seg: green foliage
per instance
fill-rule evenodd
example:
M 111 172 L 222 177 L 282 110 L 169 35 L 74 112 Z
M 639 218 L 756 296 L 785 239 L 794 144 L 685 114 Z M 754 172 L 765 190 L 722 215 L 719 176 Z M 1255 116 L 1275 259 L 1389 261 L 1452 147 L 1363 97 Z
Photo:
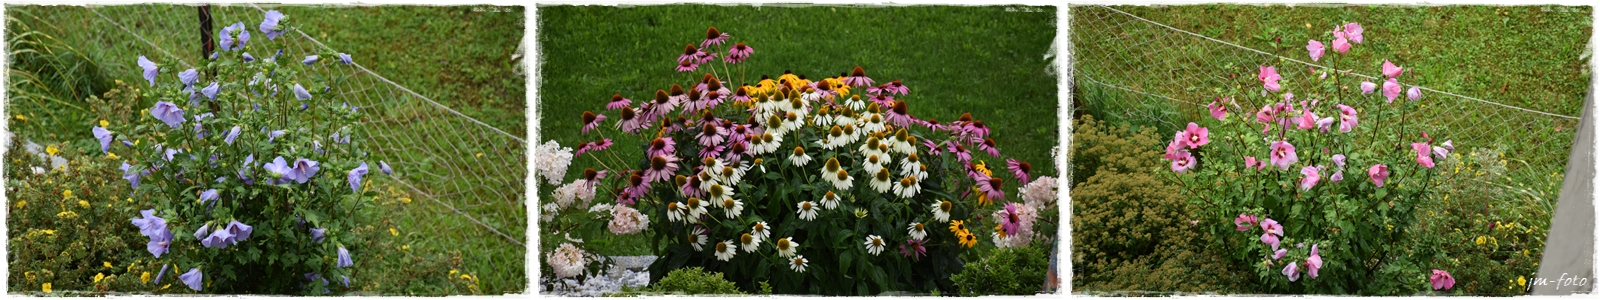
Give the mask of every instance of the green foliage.
M 1439 162 L 1441 189 L 1447 192 L 1418 208 L 1419 228 L 1413 248 L 1437 248 L 1448 254 L 1432 257 L 1431 262 L 1437 268 L 1450 270 L 1457 282 L 1453 292 L 1468 295 L 1497 296 L 1512 296 L 1525 294 L 1538 269 L 1555 203 L 1546 197 L 1559 190 L 1558 181 L 1520 180 L 1508 173 L 1506 163 L 1519 161 L 1503 154 L 1504 147 L 1466 148 Z M 1561 173 L 1545 174 L 1559 179 Z
M 698 295 L 743 295 L 747 294 L 735 287 L 734 283 L 725 280 L 722 273 L 708 272 L 699 267 L 690 267 L 673 270 L 660 280 L 650 285 L 648 291 L 656 293 Z
M 1158 292 L 1237 292 L 1241 269 L 1228 264 L 1222 254 L 1207 246 L 1211 237 L 1210 233 L 1196 227 L 1193 209 L 1183 198 L 1178 185 L 1157 174 L 1165 169 L 1160 160 L 1159 141 L 1154 128 L 1148 127 L 1134 133 L 1128 125 L 1114 126 L 1087 115 L 1075 121 L 1072 157 L 1076 184 L 1071 191 L 1073 202 L 1073 288 L 1075 292 L 1153 291 Z
M 1033 295 L 1041 291 L 1049 265 L 1048 244 L 1039 243 L 1028 247 L 999 248 L 989 252 L 986 257 L 965 267 L 962 272 L 951 278 L 960 289 L 960 294 L 964 296 L 993 295 Z
M 23 12 L 21 18 L 8 14 L 6 18 L 6 27 L 8 63 L 7 90 L 7 108 L 14 116 L 5 116 L 12 119 L 9 130 L 16 132 L 33 132 L 40 136 L 63 136 L 73 133 L 65 128 L 91 123 L 89 109 L 82 100 L 112 88 L 112 80 L 102 69 L 95 57 L 48 33 L 36 30 L 26 20 L 32 17 Z
M 162 266 L 144 251 L 145 239 L 136 231 L 105 224 L 128 224 L 128 214 L 137 214 L 137 209 L 150 201 L 149 197 L 130 197 L 127 185 L 106 184 L 121 174 L 117 160 L 102 156 L 96 157 L 82 154 L 57 144 L 49 144 L 44 147 L 65 149 L 56 155 L 70 158 L 66 167 L 51 169 L 50 163 L 24 151 L 19 142 L 11 142 L 5 158 L 7 198 L 15 202 L 6 203 L 7 217 L 9 291 L 40 291 L 43 284 L 51 284 L 54 291 L 104 292 L 109 291 L 161 291 L 163 287 L 145 282 L 140 277 L 145 273 L 154 276 Z M 48 171 L 35 176 L 34 168 Z

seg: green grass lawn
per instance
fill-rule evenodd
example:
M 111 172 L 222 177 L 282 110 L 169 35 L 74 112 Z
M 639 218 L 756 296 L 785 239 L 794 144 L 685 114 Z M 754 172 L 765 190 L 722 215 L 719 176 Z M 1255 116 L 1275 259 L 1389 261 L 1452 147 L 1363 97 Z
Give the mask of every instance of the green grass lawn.
M 1145 19 L 1280 56 L 1310 61 L 1305 47 L 1310 38 L 1329 43 L 1333 26 L 1357 21 L 1363 26 L 1365 40 L 1346 55 L 1328 51 L 1321 62 L 1368 75 L 1381 75 L 1378 68 L 1386 58 L 1405 68 L 1401 81 L 1508 105 L 1574 117 L 1580 115 L 1589 80 L 1585 51 L 1592 30 L 1589 7 L 1440 6 L 1436 7 L 1196 5 L 1192 6 L 1114 7 Z M 1114 111 L 1157 117 L 1161 123 L 1178 124 L 1207 116 L 1204 106 L 1215 97 L 1257 93 L 1261 86 L 1252 84 L 1258 65 L 1274 65 L 1285 78 L 1285 92 L 1301 92 L 1295 88 L 1315 75 L 1304 66 L 1165 29 L 1102 8 L 1073 7 L 1071 23 L 1075 73 L 1139 91 L 1196 103 L 1170 103 L 1141 107 L 1115 106 Z M 1560 182 L 1578 120 L 1528 113 L 1442 94 L 1424 92 L 1422 111 L 1406 117 L 1408 122 L 1420 122 L 1441 128 L 1430 133 L 1442 140 L 1453 139 L 1459 149 L 1506 147 L 1506 157 L 1514 161 L 1510 169 L 1521 179 Z M 1128 96 L 1144 96 L 1089 83 L 1079 76 L 1078 102 L 1096 103 L 1096 94 L 1122 93 Z M 1171 101 L 1145 97 L 1143 103 Z
M 730 43 L 744 42 L 756 51 L 743 65 L 748 73 L 724 79 L 736 87 L 742 82 L 754 83 L 763 74 L 775 77 L 788 69 L 813 79 L 834 76 L 860 65 L 877 83 L 899 79 L 913 91 L 904 97 L 914 116 L 950 121 L 967 112 L 994 128 L 992 135 L 1003 155 L 1032 163 L 1036 177 L 1054 172 L 1049 150 L 1057 144 L 1057 76 L 1050 71 L 1055 59 L 1047 55 L 1056 36 L 1054 8 L 1020 7 L 951 7 L 929 6 L 893 7 L 772 7 L 689 5 L 635 7 L 541 6 L 536 12 L 541 57 L 539 91 L 539 142 L 553 140 L 570 147 L 580 142 L 600 140 L 599 135 L 580 136 L 580 115 L 585 111 L 601 112 L 613 93 L 636 100 L 651 98 L 655 90 L 698 81 L 702 73 L 676 73 L 676 58 L 687 44 L 701 41 L 709 25 L 731 35 Z M 610 150 L 626 161 L 639 160 L 640 141 L 627 137 L 610 126 L 617 116 L 612 116 L 601 129 L 618 143 Z M 644 239 L 635 235 L 599 246 L 602 255 L 643 255 L 651 252 Z M 601 168 L 592 159 L 579 157 L 570 169 Z M 562 238 L 545 233 L 543 240 L 551 247 Z M 1004 161 L 989 159 L 991 165 L 1003 170 Z M 1007 182 L 1007 191 L 1015 191 L 1016 183 Z M 543 197 L 554 187 L 541 187 Z M 653 216 L 652 220 L 666 220 L 665 216 Z
M 444 105 L 516 137 L 525 136 L 526 78 L 517 52 L 522 41 L 525 12 L 519 7 L 454 6 L 263 6 L 284 12 L 291 24 L 376 73 Z M 370 270 L 358 273 L 355 279 L 371 292 L 389 295 L 487 294 L 514 293 L 526 290 L 525 248 L 487 230 L 403 185 L 384 185 L 380 217 L 361 235 L 369 238 Z M 521 241 L 527 218 L 522 202 L 523 144 L 453 115 L 448 115 L 372 77 L 338 87 L 401 107 L 367 107 L 376 114 L 409 117 L 406 122 L 378 123 L 385 128 L 367 128 L 392 158 L 427 158 L 410 152 L 448 150 L 447 161 L 421 160 L 396 163 L 397 175 L 405 176 L 425 192 Z M 98 62 L 110 78 L 142 83 L 135 60 L 141 54 L 165 66 L 183 67 L 159 49 L 163 49 L 198 67 L 200 52 L 196 9 L 185 5 L 98 6 L 98 11 L 149 40 L 155 48 L 81 7 L 8 6 L 6 15 L 64 42 Z M 87 122 L 75 123 L 70 116 L 92 113 L 11 101 L 7 113 L 24 116 L 34 121 L 9 121 L 18 135 L 43 141 L 66 141 L 78 145 L 92 145 Z M 214 6 L 214 31 L 234 22 L 244 22 L 254 33 L 251 43 L 267 40 L 253 28 L 261 21 L 261 12 L 250 6 Z M 470 273 L 479 277 L 476 290 L 453 276 Z M 498 178 L 503 185 L 485 185 L 478 176 Z M 312 50 L 310 43 L 296 41 L 296 49 Z M 71 103 L 82 103 L 82 99 L 59 99 Z M 53 113 L 70 117 L 52 118 Z

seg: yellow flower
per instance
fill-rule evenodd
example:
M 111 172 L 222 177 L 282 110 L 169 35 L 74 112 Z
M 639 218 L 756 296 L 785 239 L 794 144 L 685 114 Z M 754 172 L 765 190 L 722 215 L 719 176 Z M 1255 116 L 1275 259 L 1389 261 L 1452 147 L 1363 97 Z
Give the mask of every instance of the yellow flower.
M 111 152 L 107 152 L 107 157 L 114 160 L 119 158 L 116 154 Z
M 97 273 L 97 274 L 93 279 L 94 282 L 97 283 L 103 280 L 105 277 L 103 273 Z
M 80 200 L 78 204 L 82 207 L 87 208 L 89 207 L 89 203 L 88 202 L 84 200 Z
M 460 275 L 460 278 L 464 280 L 470 280 L 471 278 L 471 277 L 465 274 L 461 274 L 463 275 Z
M 36 278 L 35 274 L 31 271 L 27 271 L 26 273 L 25 271 L 25 278 L 30 282 L 35 280 Z
M 46 147 L 46 152 L 52 156 L 56 156 L 58 152 L 59 154 L 59 149 L 53 145 Z
M 111 268 L 114 266 L 109 262 L 107 261 L 103 262 L 103 263 L 106 268 Z
M 949 230 L 953 233 L 958 234 L 964 230 L 963 221 L 959 220 L 950 220 Z
M 160 289 L 165 289 L 170 288 L 171 284 L 170 283 L 165 285 Z
M 454 276 L 460 272 L 456 269 L 451 269 L 449 273 L 450 276 Z
M 78 217 L 78 214 L 69 210 L 66 211 L 63 211 L 57 214 L 58 219 L 59 218 L 68 219 L 72 219 Z
M 14 118 L 20 121 L 26 121 L 29 119 L 25 116 L 20 114 L 18 114 L 14 116 Z
M 412 200 L 408 197 L 401 197 L 399 200 L 400 202 L 405 203 L 410 203 L 411 201 Z
M 1483 245 L 1485 244 L 1487 240 L 1486 239 L 1484 236 L 1481 236 L 1477 238 L 1475 242 L 1478 245 Z
M 151 279 L 151 274 L 147 271 L 142 273 L 140 278 L 144 284 L 148 284 L 149 283 Z
M 20 209 L 21 208 L 25 207 L 27 203 L 25 200 L 20 200 L 15 203 L 15 206 Z
M 409 248 L 409 244 L 405 244 L 407 245 L 403 245 L 402 248 L 403 251 L 409 251 L 410 247 Z
M 1521 286 L 1526 286 L 1526 280 L 1525 276 L 1519 275 L 1519 277 L 1517 280 L 1518 285 Z
M 42 286 L 42 291 L 45 293 L 51 293 L 52 291 L 52 284 L 50 283 L 43 283 Z
M 987 168 L 985 163 L 981 160 L 978 161 L 978 162 L 974 164 L 974 168 L 977 170 L 981 171 L 983 173 L 988 176 L 993 176 L 991 171 Z
M 398 236 L 398 231 L 394 228 L 390 227 L 392 228 L 389 228 L 390 233 L 394 236 Z
M 484 154 L 481 152 L 475 154 L 476 157 L 481 158 Z
M 72 197 L 72 193 L 71 190 L 64 190 L 63 193 L 63 197 L 66 198 L 70 198 Z
M 109 126 L 109 122 L 106 120 L 103 119 L 99 121 L 99 123 L 101 127 L 105 127 Z

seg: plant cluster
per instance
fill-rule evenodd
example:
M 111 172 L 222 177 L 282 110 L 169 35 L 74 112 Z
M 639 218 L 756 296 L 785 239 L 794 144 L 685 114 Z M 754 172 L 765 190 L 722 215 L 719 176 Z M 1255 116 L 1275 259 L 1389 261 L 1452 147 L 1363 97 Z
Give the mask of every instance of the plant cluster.
M 1403 94 L 1398 79 L 1406 70 L 1386 60 L 1380 68 L 1385 78 L 1380 85 L 1365 80 L 1356 87 L 1349 69 L 1332 68 L 1313 72 L 1306 85 L 1288 83 L 1272 66 L 1261 66 L 1257 77 L 1260 94 L 1235 90 L 1245 102 L 1266 104 L 1252 115 L 1229 117 L 1230 112 L 1244 112 L 1231 95 L 1208 104 L 1211 117 L 1175 133 L 1162 157 L 1170 162 L 1170 175 L 1183 185 L 1188 199 L 1202 211 L 1195 219 L 1218 238 L 1215 246 L 1226 251 L 1236 264 L 1253 266 L 1261 291 L 1276 293 L 1327 293 L 1390 294 L 1452 289 L 1454 282 L 1448 271 L 1436 269 L 1432 257 L 1441 253 L 1434 249 L 1406 248 L 1417 229 L 1417 208 L 1437 198 L 1439 173 L 1434 160 L 1447 158 L 1454 149 L 1452 141 L 1437 142 L 1428 133 L 1429 126 L 1410 121 L 1408 113 L 1416 110 L 1423 95 L 1415 85 L 1404 94 L 1409 101 L 1394 102 Z M 1333 65 L 1338 55 L 1347 53 L 1364 40 L 1363 29 L 1357 22 L 1333 27 L 1330 45 L 1313 39 L 1305 46 L 1312 60 Z
M 660 258 L 650 268 L 654 282 L 673 269 L 695 266 L 724 274 L 744 291 L 755 291 L 759 282 L 772 282 L 777 293 L 844 294 L 867 295 L 893 291 L 954 293 L 955 285 L 949 278 L 963 268 L 962 254 L 982 243 L 999 247 L 1025 247 L 1037 241 L 1048 241 L 1054 230 L 1055 178 L 1035 176 L 1029 163 L 1003 158 L 987 124 L 966 114 L 948 123 L 912 116 L 907 99 L 912 89 L 898 81 L 876 82 L 860 66 L 836 77 L 810 78 L 787 71 L 780 75 L 746 82 L 743 62 L 756 51 L 712 27 L 700 43 L 686 45 L 676 63 L 678 72 L 707 71 L 698 81 L 659 90 L 638 103 L 618 93 L 604 106 L 616 119 L 590 111 L 581 116 L 583 134 L 600 134 L 600 140 L 579 143 L 575 152 L 552 141 L 535 150 L 535 169 L 554 189 L 551 202 L 541 205 L 544 226 L 574 242 L 608 232 L 615 235 L 646 234 Z M 544 253 L 557 278 L 585 276 L 586 253 L 568 242 Z M 643 160 L 629 163 L 607 149 L 613 144 L 602 127 L 609 119 L 624 136 L 642 141 Z M 575 181 L 563 184 L 571 160 L 586 155 L 603 166 L 603 170 L 585 169 Z M 1009 195 L 1002 186 L 1009 181 L 1021 182 L 1019 192 Z M 720 79 L 739 77 L 737 85 Z M 614 200 L 590 205 L 595 198 Z
M 332 85 L 343 78 L 325 78 L 308 71 L 319 63 L 352 63 L 349 54 L 326 52 L 300 57 L 285 52 L 284 45 L 269 43 L 290 28 L 284 14 L 269 10 L 259 25 L 240 22 L 222 28 L 217 35 L 220 50 L 207 59 L 204 70 L 167 68 L 142 56 L 137 61 L 147 87 L 134 89 L 128 102 L 152 104 L 134 119 L 115 124 L 103 119 L 90 130 L 105 157 L 121 161 L 121 176 L 131 188 L 129 195 L 149 200 L 137 204 L 142 209 L 130 213 L 131 227 L 146 239 L 147 259 L 161 264 L 151 281 L 180 283 L 195 292 L 246 292 L 269 293 L 302 292 L 316 294 L 347 290 L 361 243 L 354 232 L 375 195 L 368 172 L 392 172 L 386 163 L 364 152 L 365 144 L 355 127 L 362 118 L 358 107 L 335 102 Z

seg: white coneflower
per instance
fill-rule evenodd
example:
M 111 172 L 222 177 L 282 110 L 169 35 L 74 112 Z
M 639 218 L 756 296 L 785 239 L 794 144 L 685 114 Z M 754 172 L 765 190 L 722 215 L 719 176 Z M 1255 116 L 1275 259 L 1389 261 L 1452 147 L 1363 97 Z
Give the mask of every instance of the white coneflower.
M 865 159 L 863 164 L 863 168 L 867 174 L 877 174 L 880 169 L 883 169 L 883 165 L 886 160 L 886 155 L 874 154 L 868 154 Z
M 715 255 L 718 259 L 723 261 L 727 261 L 731 260 L 736 253 L 736 248 L 733 244 L 733 240 L 729 240 L 722 242 L 720 242 L 714 245 Z
M 886 244 L 879 235 L 870 235 L 866 237 L 865 244 L 868 252 L 873 255 L 877 255 L 882 252 Z
M 797 272 L 804 272 L 807 266 L 808 260 L 801 256 L 795 256 L 791 261 L 791 268 Z
M 721 184 L 712 184 L 707 190 L 707 200 L 712 201 L 720 202 L 728 199 L 732 199 L 734 192 L 732 186 L 725 186 Z
M 766 240 L 770 238 L 771 234 L 768 226 L 766 222 L 762 221 L 758 222 L 752 226 L 751 234 L 754 235 L 757 240 L 757 242 Z
M 777 250 L 779 256 L 786 257 L 791 257 L 795 255 L 798 247 L 801 245 L 797 242 L 795 242 L 790 238 L 781 238 L 774 242 L 774 246 Z
M 821 205 L 826 209 L 835 209 L 840 202 L 840 198 L 832 191 L 827 191 L 820 201 Z
M 858 120 L 852 116 L 854 114 L 848 113 L 844 113 L 846 114 L 841 114 L 834 116 L 833 124 L 840 124 L 851 125 L 853 126 L 858 123 Z
M 705 249 L 703 247 L 707 242 L 706 230 L 703 228 L 697 228 L 686 237 L 686 238 L 690 245 L 697 251 L 702 251 Z
M 880 114 L 875 113 L 866 116 L 863 120 L 864 121 L 860 127 L 867 132 L 871 133 L 880 132 L 886 130 L 886 125 L 883 116 Z
M 724 211 L 727 218 L 732 219 L 736 217 L 741 214 L 743 208 L 743 204 L 741 200 L 733 199 L 727 199 L 729 200 L 724 200 L 721 206 Z
M 926 235 L 925 227 L 922 223 L 914 222 L 909 224 L 908 228 L 908 232 L 912 239 L 919 240 L 923 239 Z
M 706 172 L 715 177 L 719 178 L 723 177 L 720 172 L 724 169 L 723 167 L 725 166 L 722 160 L 712 157 L 707 157 L 702 161 L 703 168 L 702 172 Z
M 667 205 L 667 212 L 669 221 L 678 221 L 684 219 L 683 214 L 684 209 L 686 206 L 677 202 L 669 202 Z
M 818 206 L 814 203 L 810 201 L 803 201 L 797 204 L 798 212 L 800 218 L 808 221 L 813 220 L 818 216 Z
M 792 153 L 789 157 L 789 162 L 793 165 L 797 167 L 802 167 L 808 163 L 812 159 L 805 151 L 803 147 L 798 146 L 793 149 Z
M 822 106 L 817 113 L 813 116 L 812 121 L 816 126 L 832 126 L 834 125 L 833 121 L 834 119 L 831 115 L 827 106 Z
M 765 126 L 767 128 L 766 132 L 771 133 L 776 137 L 786 134 L 788 130 L 784 125 L 784 116 L 774 112 L 766 112 L 759 115 L 756 119 L 764 121 L 761 125 Z
M 854 111 L 859 111 L 863 110 L 866 106 L 865 102 L 860 99 L 858 95 L 853 95 L 850 99 L 845 101 L 845 105 L 849 108 Z
M 757 250 L 761 240 L 755 236 L 749 233 L 744 233 L 746 234 L 741 234 L 740 240 L 741 244 L 741 248 L 748 253 L 752 253 Z
M 877 155 L 888 159 L 887 153 L 880 151 L 881 141 L 876 135 L 869 134 L 865 143 L 857 149 L 863 156 Z
M 893 185 L 890 171 L 887 169 L 880 168 L 870 181 L 870 186 L 876 191 L 880 193 L 889 192 Z
M 905 170 L 920 170 L 922 165 L 919 157 L 916 153 L 912 153 L 905 156 L 900 163 L 900 167 L 903 173 L 908 172 Z
M 822 170 L 822 178 L 828 181 L 834 186 L 836 190 L 848 190 L 853 184 L 853 179 L 843 167 L 841 167 L 837 158 L 829 158 Z
M 741 162 L 741 166 L 723 166 L 721 170 L 717 172 L 719 183 L 736 184 L 741 180 L 743 175 L 745 174 L 749 167 L 748 162 Z
M 785 117 L 783 125 L 789 131 L 799 130 L 804 125 L 804 121 L 802 119 L 800 115 L 794 112 L 789 112 Z
M 905 177 L 900 180 L 899 184 L 894 186 L 894 193 L 903 198 L 910 199 L 920 192 L 920 186 L 919 181 L 914 177 Z
M 915 146 L 910 141 L 911 137 L 905 128 L 899 128 L 889 141 L 891 151 L 903 154 L 913 153 L 915 150 Z
M 843 145 L 852 144 L 858 141 L 861 135 L 861 132 L 857 130 L 854 124 L 845 124 L 843 126 L 844 140 Z
M 949 201 L 940 201 L 932 205 L 932 210 L 935 218 L 941 222 L 948 222 L 949 220 L 950 214 L 953 209 L 954 204 Z
M 699 179 L 699 184 L 698 188 L 702 191 L 708 191 L 712 185 L 719 183 L 714 175 L 708 170 L 702 170 L 697 176 Z
M 701 215 L 707 212 L 706 208 L 708 205 L 707 201 L 702 201 L 701 199 L 694 197 L 687 198 L 685 209 L 687 212 L 684 220 L 691 223 L 695 221 L 698 221 Z

